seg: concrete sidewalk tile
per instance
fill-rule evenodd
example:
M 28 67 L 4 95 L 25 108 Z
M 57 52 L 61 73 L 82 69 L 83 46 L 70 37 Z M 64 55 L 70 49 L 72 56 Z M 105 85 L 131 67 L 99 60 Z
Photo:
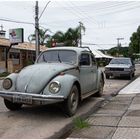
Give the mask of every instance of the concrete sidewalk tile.
M 120 98 L 124 97 L 128 97 L 132 98 L 136 96 L 136 94 L 118 94 L 117 97 L 122 97 Z
M 107 109 L 116 110 L 125 110 L 129 107 L 128 106 L 127 104 L 118 104 L 120 103 L 116 104 L 115 102 L 110 102 L 110 103 L 105 105 L 103 108 Z
M 113 99 L 115 100 L 111 100 L 110 103 L 114 102 L 112 103 L 116 104 L 123 104 L 128 105 L 133 101 L 131 100 L 123 100 Z
M 128 101 L 132 100 L 133 97 L 129 96 L 121 97 L 123 96 L 117 96 L 113 98 L 112 97 L 112 101 Z
M 102 116 L 122 116 L 123 115 L 125 111 L 121 110 L 117 110 L 103 109 L 103 108 L 99 110 L 95 113 L 98 114 L 102 114 Z
M 118 128 L 114 134 L 112 138 L 113 139 L 139 139 L 140 137 L 140 128 Z
M 78 131 L 78 130 L 73 132 L 69 137 L 72 138 L 80 138 L 85 139 L 83 138 L 92 139 L 104 139 L 102 138 L 106 139 L 110 139 L 113 135 L 116 129 L 116 127 L 108 127 L 96 126 L 92 126 L 89 128 L 82 129 Z
M 137 96 L 135 97 L 140 97 L 140 93 L 139 93 L 135 95 Z
M 134 103 L 130 105 L 128 109 L 131 110 L 140 110 L 140 104 L 136 104 Z
M 140 117 L 140 110 L 131 110 L 129 109 L 125 114 L 124 116 L 129 116 L 136 117 Z
M 125 116 L 127 117 L 123 117 L 118 126 L 121 127 L 119 126 L 124 127 L 135 127 L 140 128 L 140 117 L 135 117 Z
M 140 104 L 140 96 L 136 96 L 136 98 L 135 96 L 132 102 L 132 104 Z
M 119 124 L 120 118 L 121 117 L 112 117 L 98 116 L 93 116 L 95 117 L 90 117 L 86 120 L 88 121 L 90 125 L 99 125 L 102 126 L 100 125 L 105 126 L 117 126 L 118 122 Z

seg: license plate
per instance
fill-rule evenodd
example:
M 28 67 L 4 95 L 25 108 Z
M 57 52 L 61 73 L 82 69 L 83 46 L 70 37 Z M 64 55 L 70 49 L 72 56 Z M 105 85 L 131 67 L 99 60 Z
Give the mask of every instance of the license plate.
M 32 104 L 32 96 L 24 95 L 14 95 L 13 98 L 13 102 L 16 103 L 21 103 Z

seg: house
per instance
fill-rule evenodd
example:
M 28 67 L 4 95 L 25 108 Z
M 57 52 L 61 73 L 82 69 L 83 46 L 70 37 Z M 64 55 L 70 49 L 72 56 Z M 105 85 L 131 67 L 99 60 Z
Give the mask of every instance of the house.
M 11 73 L 24 67 L 29 64 L 33 63 L 35 60 L 35 44 L 27 42 L 23 43 L 19 43 L 18 45 L 13 45 L 9 51 L 8 55 L 8 59 L 7 66 L 8 64 L 8 69 L 7 71 Z M 5 72 L 6 70 L 6 48 L 9 48 L 10 44 L 10 43 L 9 39 L 3 38 L 5 37 L 0 37 L 0 73 Z M 45 46 L 40 46 L 40 51 L 43 51 L 47 49 Z

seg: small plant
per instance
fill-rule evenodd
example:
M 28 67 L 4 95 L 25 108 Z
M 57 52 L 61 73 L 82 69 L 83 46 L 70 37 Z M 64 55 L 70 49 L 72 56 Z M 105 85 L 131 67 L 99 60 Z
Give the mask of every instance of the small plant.
M 76 129 L 80 129 L 89 127 L 90 125 L 87 121 L 82 119 L 83 118 L 77 117 L 73 119 L 74 128 Z
M 11 73 L 5 72 L 1 73 L 0 72 L 0 77 L 5 77 L 9 75 Z

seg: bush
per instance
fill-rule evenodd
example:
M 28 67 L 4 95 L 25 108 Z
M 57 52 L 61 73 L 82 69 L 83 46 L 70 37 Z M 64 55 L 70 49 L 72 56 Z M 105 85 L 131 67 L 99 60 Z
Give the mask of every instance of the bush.
M 1 73 L 0 72 L 0 77 L 5 77 L 9 75 L 11 73 L 5 72 Z

